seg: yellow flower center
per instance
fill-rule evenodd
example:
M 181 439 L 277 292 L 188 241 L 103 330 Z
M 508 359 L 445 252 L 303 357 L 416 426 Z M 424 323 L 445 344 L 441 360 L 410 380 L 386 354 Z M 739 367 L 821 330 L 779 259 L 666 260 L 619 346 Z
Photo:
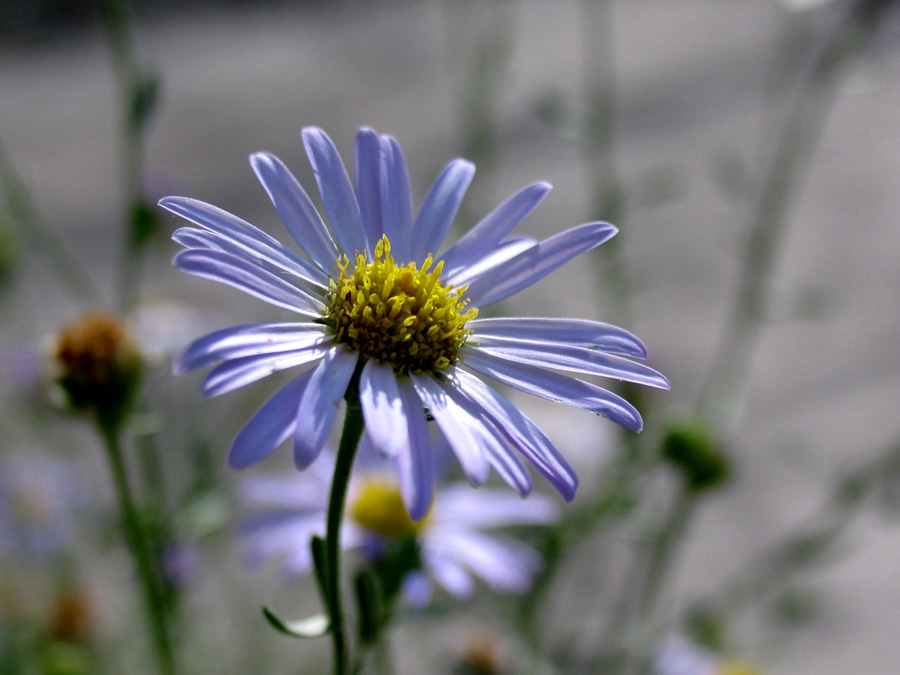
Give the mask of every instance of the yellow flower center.
M 390 365 L 398 375 L 423 372 L 434 373 L 452 365 L 471 331 L 465 329 L 465 323 L 479 313 L 476 308 L 465 309 L 468 302 L 463 296 L 464 288 L 444 287 L 439 280 L 443 265 L 440 261 L 432 270 L 433 259 L 430 254 L 419 270 L 414 262 L 400 267 L 390 254 L 390 244 L 386 236 L 376 245 L 374 259 L 369 262 L 365 253 L 357 253 L 354 268 L 350 271 L 350 260 L 344 255 L 338 262 L 341 273 L 337 281 L 330 281 L 329 302 L 323 321 L 328 325 L 338 341 L 379 363 Z
M 737 661 L 726 661 L 719 664 L 716 670 L 716 675 L 761 675 L 759 670 L 745 663 Z
M 380 535 L 399 539 L 414 536 L 418 533 L 427 520 L 427 516 L 418 522 L 414 522 L 408 514 L 399 491 L 396 486 L 386 480 L 371 479 L 366 481 L 358 493 L 350 510 L 350 517 L 361 526 Z

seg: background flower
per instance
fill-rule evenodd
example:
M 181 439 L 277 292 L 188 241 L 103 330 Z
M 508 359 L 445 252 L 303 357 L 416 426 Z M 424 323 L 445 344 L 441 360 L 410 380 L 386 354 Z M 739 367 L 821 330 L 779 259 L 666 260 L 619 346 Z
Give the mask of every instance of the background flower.
M 421 573 L 412 570 L 403 581 L 404 596 L 409 604 L 421 607 L 431 599 L 431 580 L 455 597 L 469 597 L 474 591 L 477 577 L 495 592 L 525 593 L 542 562 L 535 549 L 494 530 L 519 525 L 548 525 L 559 519 L 560 508 L 544 494 L 534 494 L 524 500 L 514 494 L 487 488 L 474 492 L 463 482 L 438 487 L 430 511 L 420 523 L 413 523 L 404 512 L 392 466 L 367 450 L 362 453 L 370 457 L 354 469 L 340 538 L 343 549 L 359 549 L 370 563 L 379 561 L 388 550 L 412 536 L 417 544 Z M 246 476 L 239 486 L 245 512 L 238 526 L 249 564 L 256 565 L 279 558 L 283 573 L 294 578 L 311 572 L 310 541 L 313 535 L 324 536 L 328 487 L 333 455 L 327 451 L 309 472 Z

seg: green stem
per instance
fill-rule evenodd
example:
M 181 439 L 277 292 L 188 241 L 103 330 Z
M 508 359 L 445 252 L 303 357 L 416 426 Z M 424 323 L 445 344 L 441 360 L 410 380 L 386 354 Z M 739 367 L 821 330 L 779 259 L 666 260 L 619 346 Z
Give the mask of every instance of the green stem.
M 145 157 L 144 138 L 147 122 L 153 107 L 154 87 L 139 67 L 131 31 L 131 12 L 129 0 L 102 0 L 101 6 L 106 34 L 109 45 L 119 92 L 121 121 L 119 168 L 122 192 L 125 199 L 125 213 L 126 231 L 119 260 L 118 299 L 117 304 L 121 311 L 128 311 L 137 299 L 140 282 L 145 234 L 140 231 L 138 220 L 146 206 L 143 183 Z
M 771 281 L 787 230 L 789 210 L 799 188 L 804 171 L 808 166 L 835 98 L 835 86 L 843 72 L 841 65 L 865 44 L 877 24 L 878 16 L 869 16 L 867 6 L 874 3 L 856 3 L 841 21 L 837 22 L 807 67 L 788 107 L 783 124 L 777 133 L 774 148 L 761 173 L 754 211 L 748 233 L 737 297 L 717 348 L 701 399 L 700 409 L 714 419 L 726 420 L 735 416 L 736 406 L 748 384 L 752 363 L 771 304 Z
M 159 672 L 165 675 L 175 674 L 173 656 L 168 633 L 166 615 L 154 573 L 152 558 L 140 516 L 134 500 L 128 480 L 119 440 L 118 429 L 112 425 L 100 424 L 100 430 L 107 448 L 118 505 L 127 543 L 135 562 L 143 592 L 148 624 L 153 637 Z
M 696 493 L 689 488 L 682 487 L 671 508 L 668 517 L 656 536 L 650 551 L 648 568 L 641 585 L 642 590 L 638 602 L 638 618 L 640 625 L 641 642 L 638 646 L 637 655 L 639 659 L 637 671 L 643 675 L 650 672 L 650 661 L 648 653 L 648 647 L 655 644 L 658 637 L 654 624 L 654 613 L 675 559 L 674 550 L 682 539 L 694 513 Z
M 100 294 L 77 260 L 70 253 L 57 234 L 39 214 L 38 209 L 23 180 L 16 170 L 4 147 L 0 143 L 0 198 L 4 202 L 9 218 L 17 225 L 22 236 L 35 254 L 43 259 L 64 289 L 84 302 L 93 305 L 99 304 L 101 299 Z
M 624 256 L 624 236 L 621 227 L 625 218 L 626 196 L 619 174 L 616 156 L 616 133 L 617 87 L 614 9 L 613 0 L 582 0 L 579 13 L 582 30 L 581 47 L 583 56 L 582 71 L 582 100 L 585 112 L 581 125 L 582 155 L 591 193 L 588 216 L 589 220 L 605 220 L 620 227 L 619 235 L 593 251 L 600 261 L 596 266 L 599 283 L 610 292 L 612 318 L 615 322 L 626 326 L 632 323 L 631 298 L 633 292 L 628 269 Z
M 348 652 L 340 592 L 340 552 L 339 537 L 347 487 L 353 462 L 360 438 L 364 429 L 364 422 L 357 395 L 348 396 L 346 413 L 336 461 L 328 508 L 326 535 L 326 590 L 327 595 L 324 599 L 328 608 L 334 652 L 334 675 L 347 675 L 350 661 Z

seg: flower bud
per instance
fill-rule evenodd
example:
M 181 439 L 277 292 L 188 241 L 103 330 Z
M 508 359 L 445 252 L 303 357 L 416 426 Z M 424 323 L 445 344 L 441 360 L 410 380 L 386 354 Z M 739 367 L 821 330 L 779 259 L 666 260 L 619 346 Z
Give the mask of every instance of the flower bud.
M 719 444 L 714 440 L 711 430 L 700 420 L 687 420 L 671 424 L 664 435 L 661 452 L 664 458 L 683 472 L 688 489 L 694 492 L 700 492 L 724 483 L 730 476 L 731 468 L 728 458 Z
M 115 315 L 96 312 L 87 314 L 67 324 L 59 334 L 55 355 L 60 369 L 58 381 L 74 410 L 95 413 L 103 426 L 115 427 L 119 425 L 131 408 L 141 375 L 141 357 L 135 340 L 122 320 Z

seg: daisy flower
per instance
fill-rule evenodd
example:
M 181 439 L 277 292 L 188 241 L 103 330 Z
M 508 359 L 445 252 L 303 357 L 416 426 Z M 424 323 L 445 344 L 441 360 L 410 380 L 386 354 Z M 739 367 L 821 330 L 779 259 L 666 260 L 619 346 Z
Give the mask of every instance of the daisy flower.
M 330 227 L 326 224 L 300 184 L 277 158 L 267 153 L 252 154 L 250 162 L 303 256 L 237 217 L 208 204 L 183 197 L 164 198 L 160 205 L 194 224 L 176 231 L 172 238 L 187 249 L 175 256 L 174 265 L 187 273 L 225 283 L 297 315 L 297 321 L 236 326 L 217 331 L 192 343 L 173 364 L 176 374 L 215 365 L 200 386 L 204 396 L 218 396 L 285 368 L 307 367 L 260 408 L 235 437 L 227 460 L 233 469 L 257 463 L 291 437 L 296 467 L 306 469 L 319 457 L 346 394 L 358 398 L 366 430 L 382 455 L 397 458 L 403 500 L 413 520 L 422 519 L 432 501 L 434 468 L 426 419 L 433 418 L 453 449 L 469 482 L 481 486 L 492 468 L 523 496 L 532 489 L 531 479 L 522 457 L 533 463 L 568 501 L 573 498 L 578 481 L 571 467 L 540 429 L 482 377 L 555 401 L 586 409 L 638 432 L 643 424 L 637 410 L 622 398 L 594 384 L 556 371 L 561 370 L 668 388 L 668 381 L 656 371 L 631 359 L 646 359 L 644 343 L 626 330 L 594 321 L 552 318 L 478 318 L 480 309 L 516 294 L 616 233 L 616 227 L 603 222 L 586 223 L 540 241 L 509 234 L 547 195 L 550 185 L 541 182 L 526 186 L 497 207 L 456 242 L 442 251 L 442 245 L 473 175 L 473 164 L 454 158 L 440 172 L 415 217 L 406 160 L 396 139 L 363 127 L 355 139 L 354 181 L 350 178 L 331 139 L 319 128 L 305 128 L 302 134 Z
M 414 539 L 418 555 L 416 567 L 404 575 L 402 591 L 406 603 L 419 608 L 430 602 L 433 581 L 457 599 L 468 597 L 474 592 L 476 577 L 496 592 L 524 593 L 530 588 L 533 576 L 541 569 L 542 559 L 532 547 L 492 530 L 519 525 L 548 525 L 559 519 L 559 507 L 545 495 L 535 494 L 524 502 L 515 494 L 486 488 L 474 493 L 465 482 L 438 487 L 428 513 L 419 521 L 413 521 L 405 509 L 394 472 L 386 472 L 382 461 L 378 467 L 371 460 L 356 469 L 350 479 L 346 514 L 341 528 L 340 541 L 342 550 L 359 549 L 371 563 L 376 563 L 403 543 Z M 328 477 L 334 463 L 334 455 L 326 450 L 314 469 L 299 475 L 252 475 L 240 483 L 240 495 L 247 512 L 239 527 L 246 544 L 248 564 L 255 565 L 279 558 L 284 575 L 293 578 L 304 576 L 313 569 L 310 542 L 313 536 L 325 534 Z
M 654 675 L 761 675 L 761 671 L 749 664 L 742 661 L 727 659 L 681 636 L 674 635 L 666 638 L 657 650 L 654 656 L 652 665 Z

